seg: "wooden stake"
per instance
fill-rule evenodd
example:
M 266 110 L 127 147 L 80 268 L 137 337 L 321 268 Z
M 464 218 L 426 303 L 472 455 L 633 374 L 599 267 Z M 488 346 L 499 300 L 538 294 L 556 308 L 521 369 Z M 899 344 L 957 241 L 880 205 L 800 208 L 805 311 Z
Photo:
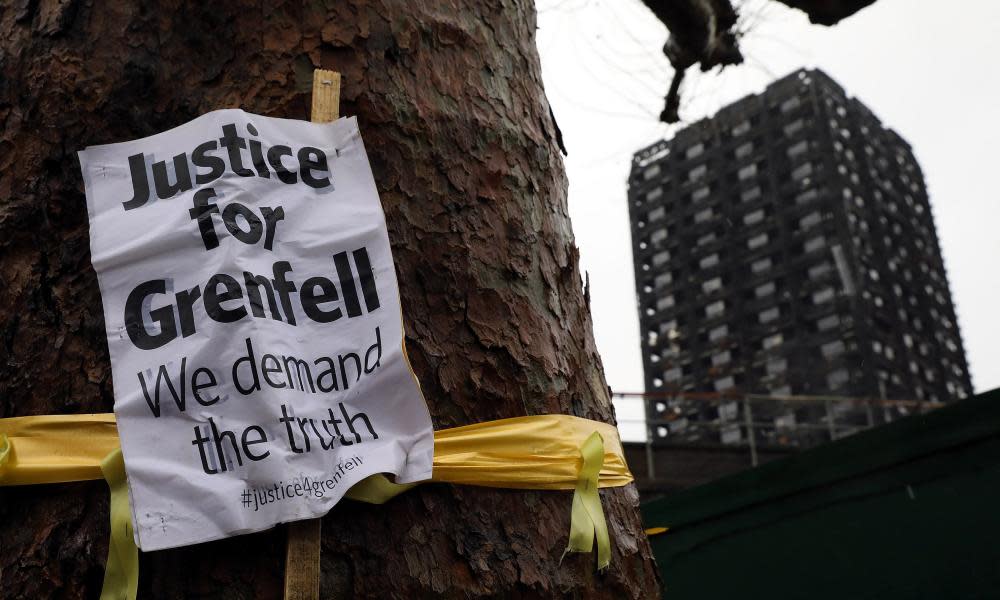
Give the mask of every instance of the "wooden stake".
M 284 600 L 318 600 L 320 589 L 320 561 L 321 519 L 309 519 L 288 524 L 285 567 Z
M 314 75 L 312 93 L 312 111 L 311 118 L 312 122 L 324 123 L 333 121 L 339 118 L 339 105 L 341 77 L 340 73 L 328 70 L 316 69 Z
M 285 600 L 319 600 L 320 580 L 321 519 L 311 519 L 290 523 L 287 527 L 287 535 L 284 595 Z M 311 121 L 321 123 L 330 122 L 339 118 L 339 106 L 341 74 L 333 71 L 317 69 L 314 72 L 312 95 Z

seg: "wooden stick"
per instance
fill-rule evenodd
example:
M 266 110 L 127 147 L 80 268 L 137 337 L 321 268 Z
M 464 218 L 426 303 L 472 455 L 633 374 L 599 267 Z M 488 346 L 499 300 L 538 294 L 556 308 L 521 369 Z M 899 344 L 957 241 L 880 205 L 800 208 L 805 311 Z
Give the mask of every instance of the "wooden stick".
M 320 580 L 321 519 L 309 519 L 288 524 L 285 566 L 284 595 L 285 600 L 319 600 Z M 311 121 L 321 123 L 330 122 L 338 119 L 341 75 L 333 71 L 318 69 L 314 71 L 312 95 Z
M 340 73 L 328 70 L 316 69 L 314 75 L 312 93 L 312 111 L 311 118 L 312 122 L 324 123 L 336 120 L 339 116 L 339 105 L 341 77 Z
M 318 600 L 320 589 L 320 562 L 321 520 L 317 518 L 289 523 L 287 529 L 287 538 L 285 567 L 284 596 L 285 600 Z

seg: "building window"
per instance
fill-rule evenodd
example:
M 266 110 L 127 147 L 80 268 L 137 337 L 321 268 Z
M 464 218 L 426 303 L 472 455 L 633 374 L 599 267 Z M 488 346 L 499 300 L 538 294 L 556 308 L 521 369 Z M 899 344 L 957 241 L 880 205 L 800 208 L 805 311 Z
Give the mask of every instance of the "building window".
M 692 192 L 691 198 L 692 202 L 696 202 L 708 197 L 709 197 L 710 193 L 710 188 L 707 186 L 702 186 Z
M 715 232 L 711 232 L 706 234 L 699 237 L 696 242 L 696 246 L 701 246 L 709 244 L 717 240 Z
M 690 181 L 695 181 L 699 180 L 705 176 L 707 172 L 707 166 L 703 164 L 695 167 L 689 171 L 688 176 Z
M 668 238 L 668 231 L 664 228 L 660 228 L 653 232 L 650 236 L 650 243 L 656 244 L 665 240 Z
M 667 263 L 670 259 L 670 251 L 664 250 L 653 255 L 652 260 L 654 266 L 661 266 Z
M 768 375 L 775 375 L 783 373 L 787 371 L 788 361 L 784 358 L 776 358 L 769 360 L 766 364 L 766 371 Z
M 832 301 L 835 296 L 835 292 L 833 288 L 829 286 L 817 291 L 812 294 L 812 302 L 816 305 Z
M 791 179 L 794 181 L 799 181 L 813 173 L 813 168 L 811 163 L 807 162 L 792 170 L 791 175 Z
M 820 223 L 822 219 L 821 212 L 815 211 L 800 219 L 799 224 L 799 230 L 804 231 Z
M 643 176 L 645 180 L 649 180 L 655 177 L 661 173 L 661 168 L 659 164 L 655 164 L 643 170 Z
M 710 318 L 718 316 L 723 314 L 725 310 L 725 302 L 721 300 L 708 304 L 705 308 L 706 317 Z
M 667 382 L 673 382 L 678 380 L 682 377 L 682 372 L 680 367 L 674 367 L 663 372 L 663 380 Z
M 718 366 L 723 365 L 731 361 L 731 352 L 728 350 L 726 350 L 712 355 L 711 360 L 712 365 L 717 367 Z
M 719 264 L 719 256 L 716 252 L 712 254 L 704 257 L 699 261 L 699 266 L 701 269 L 705 269 L 713 267 Z
M 740 159 L 747 157 L 753 152 L 754 146 L 752 142 L 747 142 L 736 148 L 735 153 L 735 158 Z
M 656 304 L 656 309 L 659 311 L 671 308 L 675 306 L 675 301 L 674 296 L 670 294 L 659 299 Z
M 787 155 L 790 159 L 794 159 L 799 156 L 805 153 L 808 149 L 808 141 L 803 140 L 793 145 L 787 149 Z
M 749 239 L 747 243 L 749 249 L 754 250 L 762 247 L 767 244 L 768 240 L 768 236 L 766 232 L 757 235 Z
M 646 194 L 646 199 L 649 203 L 656 200 L 663 196 L 663 189 L 658 187 L 652 190 Z
M 765 212 L 764 209 L 758 209 L 748 213 L 744 216 L 743 221 L 745 225 L 754 225 L 763 221 L 765 216 Z
M 796 195 L 795 200 L 796 204 L 800 205 L 809 203 L 815 200 L 818 196 L 818 192 L 814 189 L 808 189 Z
M 823 317 L 816 322 L 817 329 L 820 331 L 827 331 L 836 328 L 840 326 L 840 317 L 835 314 Z
M 769 256 L 755 261 L 751 264 L 751 271 L 755 274 L 763 272 L 771 268 L 772 266 L 772 260 Z
M 704 143 L 698 143 L 686 149 L 686 158 L 690 159 L 696 157 L 700 155 L 704 152 Z
M 660 334 L 667 336 L 669 338 L 676 336 L 678 323 L 677 323 L 676 319 L 672 319 L 672 320 L 664 322 L 660 324 L 659 329 Z
M 771 281 L 763 284 L 756 287 L 754 291 L 756 298 L 760 298 L 774 294 L 776 290 L 776 286 L 775 282 Z
M 827 359 L 832 359 L 843 354 L 846 349 L 845 343 L 841 340 L 835 340 L 822 345 L 821 345 L 820 350 L 823 357 Z
M 702 283 L 702 288 L 704 293 L 710 293 L 718 290 L 722 288 L 722 281 L 720 277 L 716 277 L 706 281 Z
M 780 315 L 780 311 L 778 307 L 772 307 L 760 312 L 758 316 L 759 322 L 763 324 L 776 320 Z
M 808 277 L 812 280 L 819 280 L 830 272 L 832 268 L 829 262 L 823 262 L 813 266 L 808 269 Z
M 744 180 L 756 176 L 758 171 L 757 166 L 755 163 L 743 167 L 739 169 L 737 175 L 739 180 Z
M 702 223 L 707 221 L 711 219 L 714 215 L 711 207 L 703 209 L 694 215 L 694 223 Z
M 766 337 L 762 339 L 762 347 L 765 351 L 779 346 L 783 344 L 783 336 L 780 332 Z
M 648 220 L 650 223 L 664 218 L 667 210 L 663 207 L 658 207 L 648 213 Z
M 728 335 L 729 330 L 727 325 L 720 325 L 710 330 L 708 334 L 709 341 L 714 342 L 720 340 Z
M 821 249 L 826 246 L 826 241 L 824 236 L 820 235 L 809 239 L 805 243 L 803 247 L 806 253 Z
M 751 125 L 749 120 L 745 120 L 738 124 L 731 130 L 732 136 L 736 137 L 742 135 L 746 133 L 750 130 Z
M 731 376 L 726 376 L 726 377 L 719 379 L 714 382 L 714 386 L 715 390 L 720 392 L 731 389 L 735 387 L 735 379 Z
M 850 378 L 848 371 L 845 369 L 839 369 L 832 372 L 827 375 L 827 384 L 828 388 L 833 389 L 839 388 L 848 382 Z
M 654 280 L 654 288 L 659 288 L 664 287 L 672 283 L 672 275 L 669 271 L 656 276 Z
M 799 96 L 795 96 L 786 100 L 780 104 L 780 112 L 786 113 L 797 108 L 802 105 Z
M 803 129 L 804 125 L 804 120 L 800 118 L 784 126 L 783 131 L 786 136 L 791 136 Z
M 762 189 L 758 186 L 757 186 L 741 192 L 741 201 L 748 202 L 761 198 L 762 194 Z

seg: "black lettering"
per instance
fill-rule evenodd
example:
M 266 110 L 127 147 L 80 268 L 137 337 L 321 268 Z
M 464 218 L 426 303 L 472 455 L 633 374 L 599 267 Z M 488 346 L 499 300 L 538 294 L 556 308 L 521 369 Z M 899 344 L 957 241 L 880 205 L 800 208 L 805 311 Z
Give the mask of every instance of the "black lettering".
M 292 156 L 292 151 L 289 146 L 281 145 L 277 145 L 268 149 L 267 155 L 268 161 L 279 179 L 286 184 L 293 184 L 297 182 L 297 177 L 296 173 L 285 168 L 282 162 L 282 156 Z
M 294 453 L 303 453 L 302 449 L 298 448 L 295 443 L 294 432 L 292 425 L 295 421 L 295 417 L 288 415 L 285 405 L 281 405 L 282 417 L 278 420 L 286 426 L 287 435 L 290 448 Z
M 137 373 L 145 400 L 155 418 L 159 418 L 161 413 L 160 408 L 160 399 L 161 381 L 165 381 L 166 387 L 180 412 L 184 412 L 186 407 L 186 383 L 185 379 L 186 363 L 186 356 L 181 361 L 179 382 L 180 394 L 178 392 L 165 365 L 160 365 L 157 372 L 153 397 L 151 399 L 145 378 L 142 372 Z
M 380 365 L 380 360 L 382 351 L 379 327 L 377 325 L 375 329 L 376 337 L 376 342 L 367 351 L 365 355 L 364 368 L 365 374 L 369 374 L 375 371 Z M 373 350 L 376 354 L 374 364 L 370 365 L 369 360 Z
M 266 295 L 271 316 L 275 320 L 281 321 L 282 317 L 278 310 L 277 302 L 269 279 L 249 272 L 244 272 L 244 278 L 246 293 L 249 302 L 253 316 L 260 318 L 265 316 L 260 290 L 263 286 Z
M 322 361 L 327 363 L 328 367 L 319 374 L 316 381 L 317 386 L 321 392 L 326 393 L 339 390 L 337 381 L 336 368 L 333 360 L 328 357 L 320 357 L 313 362 L 318 367 Z M 331 383 L 328 385 L 324 385 L 323 381 L 325 377 L 329 377 Z
M 298 160 L 300 167 L 300 174 L 303 182 L 311 187 L 318 189 L 328 187 L 331 183 L 328 177 L 318 177 L 311 172 L 316 171 L 329 174 L 329 169 L 326 154 L 317 148 L 305 146 L 298 150 Z
M 213 320 L 223 323 L 235 322 L 247 316 L 247 310 L 245 306 L 232 309 L 227 309 L 222 306 L 224 302 L 243 298 L 242 289 L 234 278 L 225 274 L 215 274 L 209 279 L 204 292 L 204 301 L 206 312 Z M 225 286 L 225 291 L 220 294 L 218 290 L 219 285 Z
M 287 385 L 283 382 L 275 382 L 271 380 L 270 375 L 271 374 L 281 373 L 281 370 L 278 359 L 274 356 L 270 354 L 262 355 L 261 368 L 264 380 L 268 385 L 274 388 L 283 389 Z M 273 367 L 267 365 L 269 361 L 273 362 Z
M 350 442 L 344 437 L 339 428 L 338 425 L 344 423 L 334 415 L 332 408 L 328 408 L 329 419 L 324 421 L 324 428 L 326 423 L 330 423 L 334 428 L 335 435 L 339 438 L 342 445 L 353 445 L 354 442 Z
M 356 372 L 357 374 L 356 381 L 359 381 L 361 376 L 362 366 L 360 358 L 356 353 L 348 353 L 347 354 L 338 356 L 338 360 L 341 374 L 341 380 L 344 386 L 344 390 L 348 390 L 349 386 L 345 364 L 348 358 L 353 358 L 356 366 Z
M 263 460 L 269 456 L 271 451 L 267 450 L 262 454 L 256 455 L 251 451 L 250 446 L 256 444 L 265 443 L 267 440 L 264 429 L 257 425 L 253 425 L 245 429 L 241 437 L 243 452 L 250 460 L 255 461 Z M 248 439 L 248 434 L 252 432 L 256 433 L 256 439 Z
M 261 142 L 257 140 L 251 139 L 248 142 L 253 165 L 256 170 L 259 177 L 266 178 L 270 178 L 270 173 L 268 169 L 263 155 Z M 247 123 L 247 131 L 253 136 L 259 135 L 256 129 L 252 124 Z
M 193 187 L 189 169 L 189 165 L 186 154 L 182 153 L 173 157 L 175 179 L 174 183 L 169 182 L 165 161 L 159 161 L 152 164 L 152 172 L 157 196 L 161 199 L 168 199 L 181 192 L 189 190 Z
M 264 248 L 269 251 L 272 250 L 272 246 L 276 230 L 276 223 L 284 219 L 285 215 L 282 206 L 275 209 L 268 207 L 261 207 L 260 210 L 265 222 L 265 231 Z
M 305 384 L 303 381 L 303 370 L 305 373 L 305 382 L 308 382 L 310 390 L 313 394 L 316 391 L 308 365 L 305 361 L 292 356 L 285 356 L 283 360 L 288 384 L 290 388 L 295 389 L 291 367 L 292 364 L 296 366 L 295 372 L 298 376 L 300 390 L 305 391 Z
M 212 433 L 217 455 L 223 472 L 226 472 L 231 461 L 227 460 L 227 457 L 224 451 L 223 440 L 228 440 L 233 449 L 239 465 L 243 465 L 241 454 L 238 447 L 235 435 L 232 431 L 224 430 L 220 431 L 216 426 L 211 416 L 208 420 Z
M 339 252 L 333 256 L 336 270 L 338 276 L 343 297 L 347 310 L 348 317 L 353 317 L 360 316 L 362 313 L 353 275 L 348 257 L 346 252 Z
M 144 205 L 149 200 L 149 184 L 145 164 L 145 158 L 143 153 L 129 156 L 128 161 L 133 188 L 133 198 L 123 203 L 124 210 L 131 210 Z
M 134 345 L 139 349 L 148 350 L 159 348 L 176 338 L 177 334 L 172 305 L 151 310 L 148 315 L 151 321 L 159 326 L 160 332 L 155 334 L 149 332 L 146 328 L 143 312 L 146 301 L 149 296 L 166 293 L 166 280 L 159 279 L 145 282 L 134 288 L 127 298 L 124 313 L 124 320 L 128 336 Z
M 220 400 L 220 396 L 217 395 L 208 400 L 204 400 L 201 396 L 200 391 L 204 389 L 216 386 L 217 382 L 213 371 L 205 367 L 200 367 L 194 371 L 191 381 L 192 392 L 196 401 L 203 406 L 209 406 L 216 403 Z M 206 374 L 209 380 L 205 383 L 199 383 L 198 379 L 202 373 Z
M 358 268 L 364 300 L 369 313 L 379 308 L 380 304 L 374 279 L 374 275 L 366 248 L 363 247 L 353 251 L 352 255 Z
M 223 137 L 219 139 L 219 143 L 222 147 L 227 149 L 231 170 L 236 174 L 243 177 L 250 177 L 255 174 L 251 171 L 243 166 L 241 150 L 247 147 L 246 140 L 238 135 L 234 124 L 227 124 L 222 126 Z
M 196 330 L 193 313 L 193 305 L 196 300 L 201 297 L 201 291 L 199 285 L 189 290 L 183 290 L 175 295 L 177 305 L 177 309 L 181 326 L 181 333 L 182 337 L 187 337 L 194 334 Z
M 247 395 L 255 391 L 261 390 L 254 353 L 251 340 L 248 336 L 245 340 L 247 351 L 246 356 L 241 357 L 234 362 L 232 370 L 232 377 L 234 385 L 241 394 Z M 246 387 L 242 385 L 239 375 L 239 367 L 242 362 L 247 362 L 250 367 L 252 378 L 252 385 Z
M 376 439 L 379 437 L 373 428 L 369 418 L 364 412 L 359 412 L 353 416 L 349 416 L 345 406 L 343 402 L 339 403 L 341 413 L 350 430 L 356 437 L 356 442 L 361 442 L 362 440 L 361 436 L 353 426 L 354 422 L 358 419 L 363 420 L 373 438 Z
M 194 426 L 195 438 L 192 444 L 197 446 L 199 451 L 201 462 L 203 469 L 206 474 L 214 474 L 218 473 L 218 470 L 209 467 L 208 457 L 205 450 L 205 444 L 209 442 L 210 438 L 206 435 L 202 435 L 200 426 Z
M 306 280 L 302 285 L 300 293 L 300 300 L 303 310 L 308 317 L 317 323 L 328 323 L 333 322 L 341 318 L 343 314 L 341 309 L 336 307 L 329 310 L 324 310 L 318 305 L 330 302 L 335 302 L 339 300 L 338 292 L 333 282 L 323 277 L 314 277 Z M 318 288 L 320 292 L 316 293 Z
M 215 140 L 210 140 L 199 145 L 193 150 L 191 160 L 196 168 L 195 181 L 198 185 L 209 183 L 221 177 L 225 173 L 226 163 L 222 158 L 208 153 L 209 151 L 214 150 L 218 147 Z M 201 173 L 197 172 L 197 168 L 206 168 L 210 170 L 206 173 Z
M 296 324 L 295 318 L 290 297 L 290 293 L 296 291 L 296 285 L 288 281 L 285 276 L 288 273 L 293 272 L 289 262 L 285 261 L 274 262 L 273 269 L 274 279 L 273 277 L 274 289 L 278 292 L 286 322 L 292 325 Z
M 241 203 L 234 202 L 227 205 L 222 213 L 223 220 L 229 232 L 240 241 L 248 245 L 256 244 L 261 239 L 263 232 L 263 224 L 259 217 L 249 208 Z M 248 229 L 244 230 L 240 225 L 238 221 L 238 217 L 243 217 L 247 225 Z
M 189 210 L 189 214 L 192 220 L 197 220 L 201 237 L 206 250 L 210 250 L 219 246 L 219 240 L 214 228 L 214 223 L 211 215 L 221 212 L 217 205 L 208 203 L 209 199 L 216 197 L 215 188 L 205 188 L 195 192 L 193 199 L 193 207 Z

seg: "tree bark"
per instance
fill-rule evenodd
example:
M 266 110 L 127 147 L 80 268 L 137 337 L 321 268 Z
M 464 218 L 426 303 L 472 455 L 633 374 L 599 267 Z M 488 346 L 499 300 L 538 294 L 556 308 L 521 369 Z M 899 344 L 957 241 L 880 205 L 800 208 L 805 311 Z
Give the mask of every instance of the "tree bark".
M 89 255 L 87 214 L 76 151 L 90 145 L 139 138 L 181 124 L 207 111 L 231 106 L 270 116 L 308 119 L 312 69 L 318 66 L 343 72 L 342 114 L 358 116 L 384 206 L 401 288 L 409 353 L 437 429 L 525 414 L 566 413 L 613 423 L 613 412 L 593 336 L 567 211 L 567 185 L 540 76 L 533 7 L 528 0 L 441 2 L 371 0 L 249 3 L 122 0 L 22 0 L 0 6 L 0 417 L 111 411 L 112 387 L 99 291 Z M 344 501 L 323 519 L 322 598 L 385 597 L 656 597 L 657 576 L 640 522 L 634 485 L 601 491 L 614 547 L 610 571 L 598 575 L 593 554 L 560 557 L 567 542 L 571 494 L 425 484 L 381 507 Z M 0 489 L 0 596 L 7 598 L 94 598 L 100 590 L 108 537 L 108 495 L 102 482 Z M 140 598 L 280 598 L 284 531 L 280 529 L 176 550 L 141 554 Z

